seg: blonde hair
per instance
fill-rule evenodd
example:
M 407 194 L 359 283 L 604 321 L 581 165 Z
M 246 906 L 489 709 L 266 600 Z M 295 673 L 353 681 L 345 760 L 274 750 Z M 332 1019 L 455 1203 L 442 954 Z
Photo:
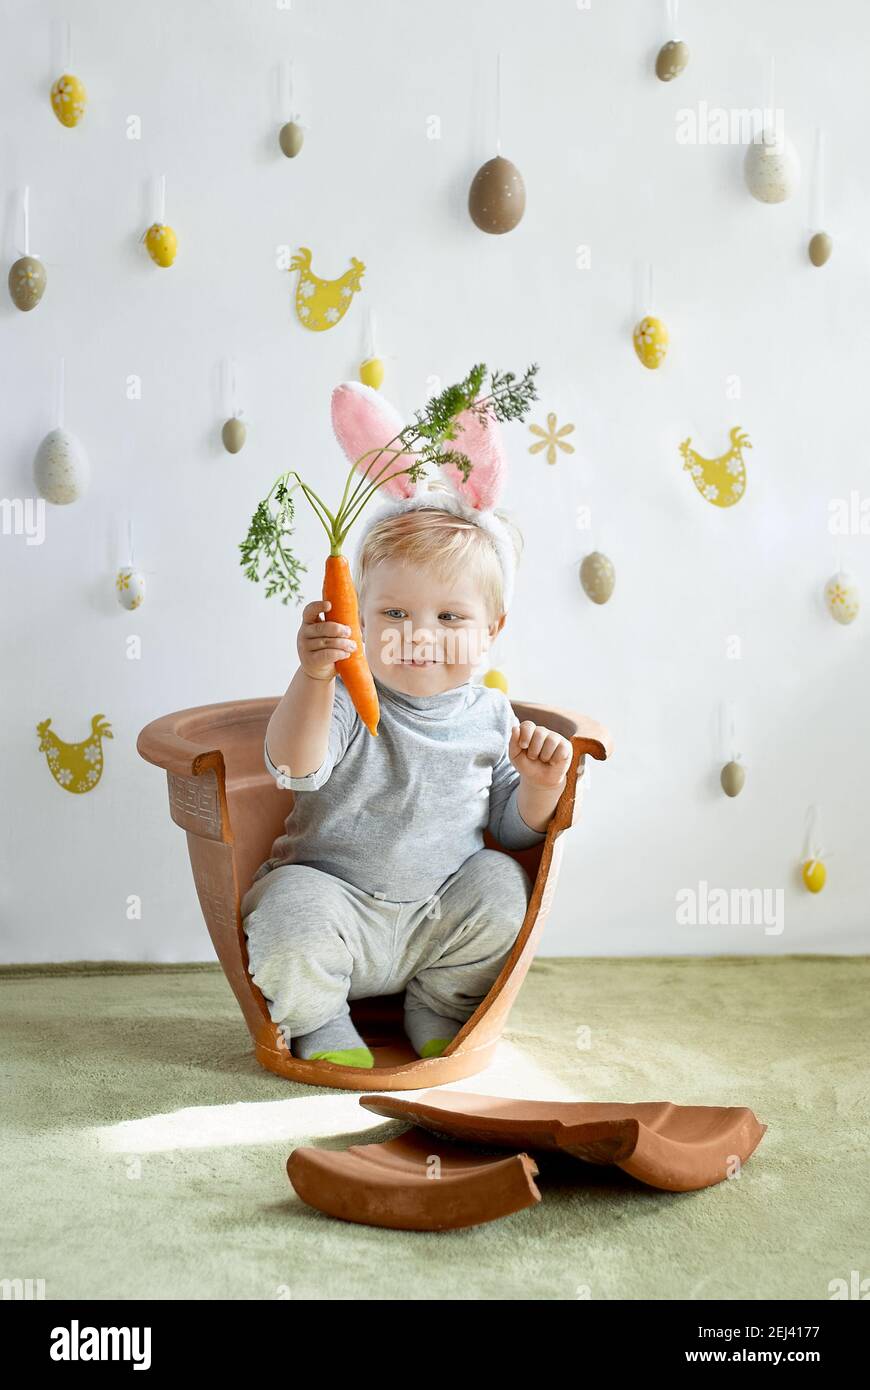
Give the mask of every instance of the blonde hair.
M 489 534 L 481 527 L 444 509 L 420 507 L 407 510 L 374 525 L 365 536 L 357 557 L 354 582 L 362 608 L 366 583 L 372 569 L 383 562 L 396 560 L 420 568 L 430 568 L 442 579 L 448 581 L 470 575 L 482 594 L 489 622 L 497 621 L 504 610 L 504 583 L 498 552 Z M 518 564 L 523 550 L 523 537 L 506 512 L 494 511 L 509 531 Z M 446 487 L 430 484 L 433 490 L 447 491 Z

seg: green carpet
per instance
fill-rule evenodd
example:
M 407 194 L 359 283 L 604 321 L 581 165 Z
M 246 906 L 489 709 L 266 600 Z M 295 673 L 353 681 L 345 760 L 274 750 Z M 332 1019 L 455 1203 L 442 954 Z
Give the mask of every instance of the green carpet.
M 491 1069 L 450 1088 L 524 1097 L 748 1105 L 770 1128 L 740 1177 L 692 1195 L 653 1193 L 615 1169 L 586 1166 L 539 1177 L 543 1203 L 498 1222 L 453 1233 L 401 1233 L 335 1221 L 302 1204 L 288 1183 L 285 1158 L 300 1143 L 340 1147 L 387 1137 L 403 1128 L 360 1109 L 357 1094 L 289 1084 L 257 1066 L 235 1001 L 217 966 L 10 966 L 0 971 L 3 1037 L 2 1278 L 43 1278 L 46 1298 L 284 1299 L 827 1299 L 829 1281 L 870 1272 L 865 1215 L 870 1207 L 868 1148 L 868 957 L 785 956 L 776 958 L 540 959 L 532 965 Z

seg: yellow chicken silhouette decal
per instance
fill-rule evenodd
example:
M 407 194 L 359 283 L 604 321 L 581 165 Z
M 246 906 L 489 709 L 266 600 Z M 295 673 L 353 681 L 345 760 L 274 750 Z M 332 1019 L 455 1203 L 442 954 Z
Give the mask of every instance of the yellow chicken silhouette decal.
M 110 726 L 101 713 L 92 718 L 92 732 L 89 738 L 80 743 L 69 744 L 62 741 L 50 727 L 52 719 L 46 719 L 37 725 L 37 731 L 40 737 L 39 751 L 45 753 L 48 766 L 56 782 L 63 788 L 72 793 L 84 793 L 93 789 L 100 779 L 103 768 L 102 738 L 113 738 Z
M 355 257 L 351 257 L 351 269 L 338 279 L 330 281 L 323 280 L 311 272 L 311 251 L 303 246 L 292 259 L 289 271 L 300 271 L 295 300 L 297 316 L 303 325 L 313 331 L 322 331 L 331 328 L 343 318 L 355 293 L 359 288 L 365 265 Z
M 746 484 L 746 476 L 742 453 L 742 449 L 751 449 L 752 445 L 739 426 L 730 431 L 731 447 L 726 453 L 715 459 L 706 459 L 690 448 L 692 438 L 687 438 L 679 447 L 684 460 L 683 467 L 690 472 L 696 487 L 703 497 L 712 504 L 721 507 L 728 507 L 740 500 L 744 493 Z

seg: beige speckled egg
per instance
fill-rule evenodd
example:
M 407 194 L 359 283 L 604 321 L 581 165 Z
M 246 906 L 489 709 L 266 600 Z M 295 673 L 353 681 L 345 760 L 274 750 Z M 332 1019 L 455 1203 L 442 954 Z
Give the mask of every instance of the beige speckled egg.
M 824 594 L 826 605 L 832 617 L 840 624 L 848 625 L 857 617 L 860 609 L 860 595 L 855 581 L 851 575 L 843 572 L 838 572 L 826 584 Z
M 129 566 L 119 568 L 115 583 L 117 600 L 123 608 L 129 611 L 135 610 L 144 602 L 146 589 L 145 577 L 143 573 Z
M 84 449 L 78 440 L 66 430 L 56 429 L 45 436 L 38 449 L 34 461 L 34 479 L 39 494 L 48 501 L 57 505 L 65 505 L 75 502 L 86 493 L 89 480 L 89 465 Z
M 610 598 L 615 588 L 615 571 L 611 559 L 597 551 L 591 553 L 584 558 L 580 567 L 580 580 L 585 593 L 595 604 L 605 604 Z
M 288 158 L 295 158 L 301 150 L 304 142 L 304 133 L 301 127 L 293 120 L 283 125 L 279 133 L 279 143 L 282 153 Z
M 513 163 L 498 155 L 483 165 L 476 174 L 469 190 L 468 207 L 470 216 L 477 227 L 486 233 L 501 234 L 508 232 L 517 226 L 523 216 L 526 198 L 524 182 L 519 171 Z
M 767 143 L 760 139 L 748 145 L 744 161 L 744 175 L 747 186 L 754 198 L 765 203 L 779 203 L 791 197 L 800 183 L 800 167 L 797 154 L 790 141 Z
M 229 453 L 234 454 L 238 453 L 244 445 L 246 440 L 246 428 L 243 422 L 237 417 L 232 417 L 225 422 L 222 429 L 222 441 L 225 448 Z
M 657 55 L 655 66 L 656 76 L 662 81 L 671 81 L 685 69 L 689 59 L 689 51 L 687 46 L 684 42 L 671 40 L 664 44 Z
M 10 269 L 8 279 L 9 292 L 15 307 L 24 312 L 31 310 L 41 301 L 46 285 L 47 278 L 45 268 L 41 261 L 31 256 L 24 256 L 15 261 Z
M 723 791 L 730 797 L 736 797 L 741 791 L 745 783 L 745 769 L 738 761 L 730 761 L 721 769 L 720 780 Z
M 810 240 L 808 248 L 809 259 L 815 267 L 821 267 L 827 262 L 831 255 L 833 247 L 832 239 L 827 232 L 817 232 Z

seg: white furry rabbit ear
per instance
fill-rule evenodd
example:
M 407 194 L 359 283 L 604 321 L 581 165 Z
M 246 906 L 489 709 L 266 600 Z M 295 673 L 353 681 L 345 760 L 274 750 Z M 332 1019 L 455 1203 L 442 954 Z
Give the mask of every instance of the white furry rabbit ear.
M 454 450 L 467 456 L 474 466 L 464 482 L 461 470 L 452 461 L 443 465 L 438 471 L 465 502 L 477 510 L 494 510 L 503 490 L 507 472 L 507 457 L 499 424 L 490 410 L 479 412 L 468 410 L 458 416 L 456 439 L 445 442 L 444 450 Z
M 359 382 L 351 381 L 340 384 L 333 392 L 331 409 L 333 428 L 338 441 L 348 458 L 371 483 L 379 476 L 383 481 L 374 495 L 386 494 L 394 498 L 408 498 L 416 495 L 417 485 L 404 471 L 415 461 L 412 455 L 402 454 L 392 459 L 389 452 L 382 452 L 404 428 L 404 423 L 396 410 L 375 390 Z

